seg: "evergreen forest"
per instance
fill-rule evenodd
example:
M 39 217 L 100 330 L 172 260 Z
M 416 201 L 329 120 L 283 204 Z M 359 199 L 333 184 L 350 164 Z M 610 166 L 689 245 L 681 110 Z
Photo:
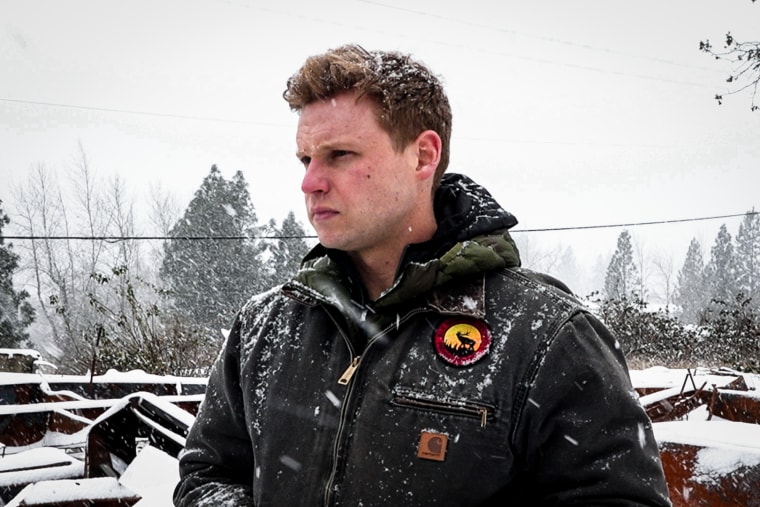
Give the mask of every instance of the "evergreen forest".
M 36 167 L 25 184 L 15 190 L 13 214 L 0 205 L 0 348 L 35 348 L 62 373 L 79 374 L 138 369 L 157 374 L 204 376 L 218 352 L 235 315 L 249 297 L 284 282 L 297 271 L 301 259 L 316 242 L 291 212 L 280 221 L 259 222 L 246 179 L 241 171 L 227 178 L 213 165 L 187 205 L 181 207 L 168 190 L 151 187 L 148 216 L 138 218 L 123 181 L 116 177 L 104 185 L 90 168 L 84 152 L 68 181 L 72 191 L 67 193 L 55 173 L 42 166 Z M 693 238 L 673 281 L 668 274 L 667 304 L 652 306 L 630 231 L 621 231 L 598 290 L 577 296 L 615 332 L 633 368 L 660 365 L 674 367 L 726 367 L 744 371 L 760 371 L 760 213 L 751 210 L 745 213 L 736 232 L 723 225 L 709 249 Z M 531 269 L 531 250 L 522 247 L 524 264 Z M 15 242 L 5 240 L 6 235 L 17 238 Z

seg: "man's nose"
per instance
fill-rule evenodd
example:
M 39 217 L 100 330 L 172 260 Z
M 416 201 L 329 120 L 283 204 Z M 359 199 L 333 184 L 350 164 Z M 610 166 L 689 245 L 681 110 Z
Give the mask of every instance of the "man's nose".
M 327 192 L 329 188 L 329 183 L 324 170 L 317 161 L 311 160 L 306 166 L 306 170 L 301 185 L 301 189 L 304 194 L 309 194 L 317 192 Z

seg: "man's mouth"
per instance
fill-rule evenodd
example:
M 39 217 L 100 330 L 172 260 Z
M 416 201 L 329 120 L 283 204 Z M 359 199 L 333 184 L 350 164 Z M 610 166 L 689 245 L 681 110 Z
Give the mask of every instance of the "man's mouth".
M 326 220 L 335 216 L 339 213 L 332 208 L 322 207 L 312 208 L 310 215 L 313 221 L 317 222 Z

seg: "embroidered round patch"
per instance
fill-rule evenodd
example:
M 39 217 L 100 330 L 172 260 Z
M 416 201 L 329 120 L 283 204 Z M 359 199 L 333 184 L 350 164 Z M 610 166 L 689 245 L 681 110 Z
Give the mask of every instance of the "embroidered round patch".
M 490 332 L 485 322 L 478 320 L 459 317 L 445 320 L 436 330 L 434 337 L 434 346 L 438 355 L 448 363 L 455 366 L 468 366 L 479 360 L 488 353 L 491 341 Z

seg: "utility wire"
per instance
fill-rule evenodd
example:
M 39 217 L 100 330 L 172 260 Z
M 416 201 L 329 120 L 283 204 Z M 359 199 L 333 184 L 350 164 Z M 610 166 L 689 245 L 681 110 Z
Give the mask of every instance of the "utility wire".
M 551 228 L 529 229 L 517 229 L 510 232 L 543 232 L 592 229 L 630 227 L 678 223 L 688 222 L 703 221 L 719 219 L 740 217 L 749 215 L 752 216 L 760 214 L 760 212 L 752 211 L 747 213 L 694 218 L 652 221 L 646 222 L 638 222 L 614 224 L 575 226 Z
M 4 236 L 0 238 L 6 240 L 73 240 L 117 242 L 131 240 L 171 240 L 188 241 L 211 240 L 241 240 L 248 239 L 271 240 L 306 239 L 317 239 L 316 235 L 291 236 L 283 235 L 249 236 L 180 236 L 176 237 L 166 236 L 41 236 L 31 235 L 29 236 Z M 757 210 L 744 213 L 692 218 L 611 224 L 525 229 L 516 229 L 510 232 L 519 233 L 552 232 L 561 231 L 632 227 L 703 221 L 759 215 Z
M 121 109 L 48 102 L 19 99 L 0 98 L 0 102 L 4 102 L 47 107 L 55 107 L 85 111 L 91 111 L 122 114 L 139 115 L 173 119 L 240 124 L 268 127 L 291 128 L 291 126 L 283 123 L 265 122 L 185 115 Z M 465 137 L 457 138 L 463 141 L 490 142 L 501 142 L 517 144 L 561 145 L 574 146 L 632 147 L 651 148 L 668 148 L 673 145 L 638 144 L 585 142 L 565 141 L 551 141 L 509 138 Z
M 626 53 L 581 43 L 490 26 L 392 5 L 372 0 L 359 0 L 364 3 L 378 6 L 383 8 L 404 11 L 427 17 L 468 25 L 480 30 L 485 29 L 537 39 L 556 44 L 631 57 L 646 59 L 665 64 L 697 69 L 709 70 L 703 67 L 695 67 L 668 60 Z M 434 41 L 426 39 L 426 42 L 487 54 L 495 54 L 500 56 L 606 74 L 631 77 L 639 79 L 691 86 L 706 87 L 703 83 L 684 81 L 595 67 L 543 58 L 533 57 L 497 50 L 491 50 L 460 44 L 455 44 L 450 41 Z M 77 105 L 62 103 L 18 99 L 0 98 L 0 101 L 4 102 L 91 111 L 148 116 L 176 119 L 230 123 L 250 125 L 285 127 L 281 124 L 255 121 L 143 111 L 103 107 Z M 286 14 L 266 7 L 252 5 L 226 0 L 228 3 L 280 14 Z M 299 16 L 306 19 L 312 19 L 316 21 L 341 25 L 332 21 Z
M 358 0 L 359 2 L 399 11 L 411 13 L 424 17 L 432 18 L 471 27 L 477 30 L 486 30 L 518 36 L 590 51 L 599 52 L 615 55 L 652 61 L 657 63 L 686 68 L 714 72 L 713 68 L 691 65 L 667 59 L 639 54 L 630 53 L 618 50 L 601 47 L 585 43 L 581 43 L 549 36 L 540 35 L 502 27 L 474 22 L 460 18 L 455 18 L 438 14 L 390 4 L 375 0 Z
M 287 125 L 268 122 L 223 118 L 207 117 L 175 114 L 133 110 L 88 106 L 49 102 L 16 99 L 0 98 L 0 101 L 14 103 L 40 106 L 66 108 L 89 111 L 137 115 L 158 117 L 176 119 L 200 121 L 220 122 L 262 126 L 271 127 L 284 127 Z
M 116 242 L 132 240 L 171 240 L 188 241 L 211 240 L 243 240 L 248 239 L 271 240 L 300 239 L 310 239 L 317 238 L 317 235 L 290 236 L 266 235 L 268 236 L 179 236 L 175 237 L 169 236 L 45 236 L 31 235 L 29 236 L 3 236 L 2 239 L 15 240 L 71 240 L 94 241 Z

